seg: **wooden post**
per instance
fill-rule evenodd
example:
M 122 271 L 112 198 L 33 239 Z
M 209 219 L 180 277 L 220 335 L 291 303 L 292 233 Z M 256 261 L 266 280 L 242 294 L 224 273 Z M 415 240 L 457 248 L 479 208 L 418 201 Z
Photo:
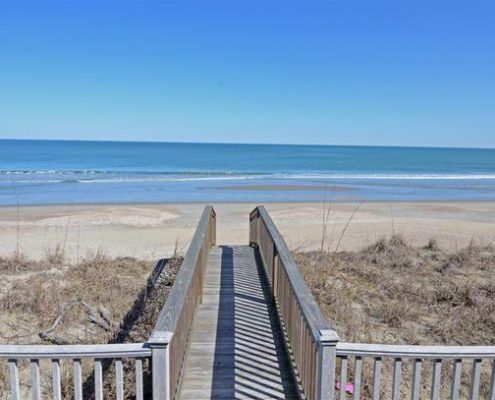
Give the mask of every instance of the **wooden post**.
M 316 393 L 316 400 L 334 400 L 335 396 L 335 380 L 336 358 L 336 346 L 339 340 L 339 338 L 335 331 L 331 330 L 320 330 L 317 372 Z
M 40 374 L 39 360 L 37 359 L 31 359 L 30 364 L 31 362 L 31 372 L 32 392 L 32 396 L 33 400 L 41 400 Z
M 259 244 L 259 214 L 257 208 L 250 213 L 249 218 L 249 245 L 254 248 L 258 246 Z
M 211 216 L 210 226 L 211 230 L 210 247 L 215 246 L 216 244 L 216 214 L 214 210 L 213 209 Z
M 79 358 L 74 358 L 73 361 L 73 373 L 74 395 L 74 399 L 77 400 L 82 400 L 83 398 L 82 372 L 81 359 Z
M 10 378 L 11 394 L 12 392 L 11 399 L 14 400 L 20 400 L 20 394 L 19 373 L 18 364 L 16 359 L 9 359 L 8 363 L 9 365 L 10 374 Z
M 149 345 L 152 351 L 152 382 L 153 400 L 171 400 L 170 386 L 170 362 L 169 347 L 173 334 L 172 332 L 163 331 L 159 331 L 153 333 L 148 342 Z
M 259 213 L 259 211 L 257 211 L 256 216 L 256 243 L 258 247 L 261 247 L 261 237 L 260 233 L 261 229 L 261 224 L 262 222 Z
M 274 254 L 272 272 L 272 295 L 274 304 L 276 304 L 278 285 L 278 279 L 279 263 L 280 261 L 276 247 L 274 245 Z

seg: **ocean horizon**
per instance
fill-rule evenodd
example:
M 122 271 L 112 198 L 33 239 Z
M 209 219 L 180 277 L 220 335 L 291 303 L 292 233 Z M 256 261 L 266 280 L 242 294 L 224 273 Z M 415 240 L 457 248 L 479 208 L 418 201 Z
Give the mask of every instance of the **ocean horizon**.
M 309 202 L 332 201 L 484 201 L 495 200 L 495 149 L 418 147 L 247 144 L 139 142 L 45 140 L 5 140 L 0 140 L 0 205 L 128 203 L 221 202 Z

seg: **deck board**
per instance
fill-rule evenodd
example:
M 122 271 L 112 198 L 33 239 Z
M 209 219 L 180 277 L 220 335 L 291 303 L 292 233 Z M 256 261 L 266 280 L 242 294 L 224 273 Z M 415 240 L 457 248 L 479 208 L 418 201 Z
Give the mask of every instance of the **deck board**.
M 189 347 L 186 356 L 184 374 L 178 398 L 186 400 L 223 399 L 296 399 L 297 395 L 273 305 L 270 301 L 266 279 L 251 247 L 247 246 L 221 246 L 212 248 L 209 256 L 204 284 L 202 304 L 198 306 L 193 323 Z

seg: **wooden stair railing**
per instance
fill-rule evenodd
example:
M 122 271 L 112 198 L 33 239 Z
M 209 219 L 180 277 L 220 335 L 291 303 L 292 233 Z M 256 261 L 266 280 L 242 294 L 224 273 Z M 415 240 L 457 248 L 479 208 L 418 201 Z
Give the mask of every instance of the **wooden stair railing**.
M 183 363 L 195 310 L 197 305 L 201 303 L 204 277 L 206 264 L 209 251 L 216 241 L 216 215 L 213 207 L 206 205 L 197 228 L 165 304 L 159 315 L 156 325 L 148 343 L 152 349 L 153 375 L 153 400 L 167 400 L 175 398 L 182 374 Z
M 264 265 L 278 313 L 279 320 L 286 340 L 286 346 L 291 359 L 295 377 L 302 395 L 308 400 L 334 400 L 335 365 L 336 347 L 339 338 L 335 331 L 331 329 L 305 282 L 282 236 L 263 206 L 258 206 L 250 214 L 250 244 L 257 247 Z

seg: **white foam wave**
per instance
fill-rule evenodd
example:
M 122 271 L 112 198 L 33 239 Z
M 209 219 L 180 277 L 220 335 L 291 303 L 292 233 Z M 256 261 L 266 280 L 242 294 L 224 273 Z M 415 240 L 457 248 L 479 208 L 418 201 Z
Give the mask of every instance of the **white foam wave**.
M 495 180 L 495 174 L 359 174 L 352 173 L 348 174 L 297 174 L 275 175 L 278 177 L 285 179 L 345 179 L 352 180 L 350 179 L 365 180 L 490 180 L 488 179 Z
M 58 179 L 48 178 L 35 178 L 36 174 L 31 173 L 25 178 L 18 178 L 13 179 L 7 178 L 8 174 L 4 172 L 0 172 L 0 182 L 10 182 L 30 184 L 67 183 L 97 184 L 108 183 L 122 183 L 183 182 L 233 181 L 256 180 L 355 180 L 372 180 L 376 181 L 387 180 L 408 181 L 406 180 L 423 181 L 456 181 L 495 180 L 495 174 L 383 174 L 337 173 L 294 173 L 284 174 L 280 173 L 266 174 L 211 174 L 197 175 L 193 174 L 161 175 L 160 174 L 145 176 L 139 174 L 121 175 L 110 174 L 95 178 L 84 178 L 74 175 Z
M 259 176 L 208 176 L 206 177 L 161 177 L 139 178 L 118 178 L 78 180 L 78 182 L 83 183 L 117 183 L 150 182 L 183 182 L 206 181 L 223 181 L 240 180 L 259 179 L 263 178 Z

